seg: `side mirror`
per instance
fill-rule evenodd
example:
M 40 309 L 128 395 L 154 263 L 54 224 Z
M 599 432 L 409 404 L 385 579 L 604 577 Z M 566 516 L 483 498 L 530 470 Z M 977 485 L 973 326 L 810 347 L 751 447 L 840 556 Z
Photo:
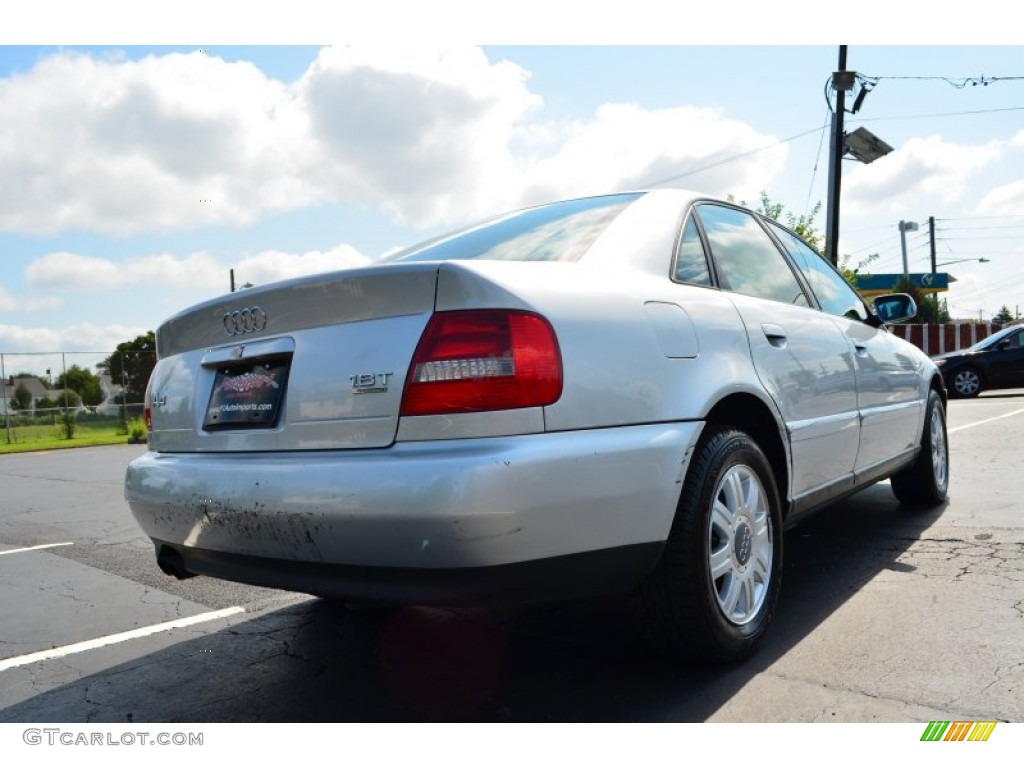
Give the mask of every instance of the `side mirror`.
M 905 322 L 917 314 L 917 304 L 909 294 L 897 293 L 895 294 L 887 294 L 876 297 L 873 302 L 875 311 L 881 321 L 888 324 Z

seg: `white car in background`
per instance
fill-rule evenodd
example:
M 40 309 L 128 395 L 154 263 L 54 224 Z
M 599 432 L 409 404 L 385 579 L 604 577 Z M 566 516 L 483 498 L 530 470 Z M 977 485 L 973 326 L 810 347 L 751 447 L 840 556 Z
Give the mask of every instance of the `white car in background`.
M 733 204 L 676 189 L 574 199 L 511 213 L 405 251 L 373 266 L 281 282 L 210 300 L 170 318 L 157 331 L 158 358 L 148 391 L 149 450 L 127 469 L 126 498 L 165 571 L 182 578 L 197 574 L 339 598 L 423 604 L 473 604 L 633 592 L 652 640 L 667 651 L 689 658 L 732 660 L 752 652 L 772 619 L 780 590 L 783 530 L 799 517 L 887 477 L 903 503 L 937 505 L 946 497 L 948 466 L 943 378 L 927 355 L 886 331 L 877 314 L 896 322 L 915 313 L 910 297 L 890 294 L 868 307 L 828 262 L 785 227 Z

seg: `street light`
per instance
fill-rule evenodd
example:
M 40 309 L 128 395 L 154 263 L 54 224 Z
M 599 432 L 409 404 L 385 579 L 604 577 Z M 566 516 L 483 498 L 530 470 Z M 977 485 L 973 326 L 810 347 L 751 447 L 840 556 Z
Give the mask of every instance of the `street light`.
M 862 163 L 868 164 L 893 151 L 892 147 L 866 129 L 862 127 L 845 135 L 845 146 L 846 152 Z
M 909 282 L 909 273 L 907 256 L 906 235 L 906 231 L 918 231 L 918 224 L 915 222 L 910 222 L 901 220 L 898 225 L 901 238 L 902 259 L 904 279 Z

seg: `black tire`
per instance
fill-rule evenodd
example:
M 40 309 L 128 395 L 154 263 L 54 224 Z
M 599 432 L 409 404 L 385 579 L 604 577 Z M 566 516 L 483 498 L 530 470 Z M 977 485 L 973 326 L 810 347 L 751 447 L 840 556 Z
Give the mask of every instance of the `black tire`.
M 948 447 L 945 412 L 941 396 L 934 390 L 930 390 L 927 402 L 920 452 L 912 465 L 892 476 L 891 483 L 893 493 L 902 504 L 913 506 L 937 506 L 947 499 L 949 475 Z
M 960 398 L 968 398 L 975 397 L 981 392 L 984 387 L 984 380 L 981 374 L 977 369 L 967 366 L 956 371 L 949 377 L 948 386 L 949 392 L 954 396 Z
M 765 454 L 750 436 L 734 428 L 709 425 L 697 446 L 689 468 L 661 562 L 642 585 L 638 597 L 643 628 L 654 645 L 671 656 L 691 661 L 732 662 L 750 655 L 761 640 L 775 612 L 781 582 L 782 554 L 781 506 L 774 476 Z

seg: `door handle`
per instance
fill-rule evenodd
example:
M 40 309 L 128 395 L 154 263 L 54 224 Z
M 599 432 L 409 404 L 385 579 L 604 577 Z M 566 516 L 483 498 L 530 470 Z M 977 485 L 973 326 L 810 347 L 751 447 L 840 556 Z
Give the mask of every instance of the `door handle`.
M 781 349 L 786 346 L 787 338 L 786 332 L 781 326 L 770 323 L 762 323 L 762 330 L 770 344 Z

